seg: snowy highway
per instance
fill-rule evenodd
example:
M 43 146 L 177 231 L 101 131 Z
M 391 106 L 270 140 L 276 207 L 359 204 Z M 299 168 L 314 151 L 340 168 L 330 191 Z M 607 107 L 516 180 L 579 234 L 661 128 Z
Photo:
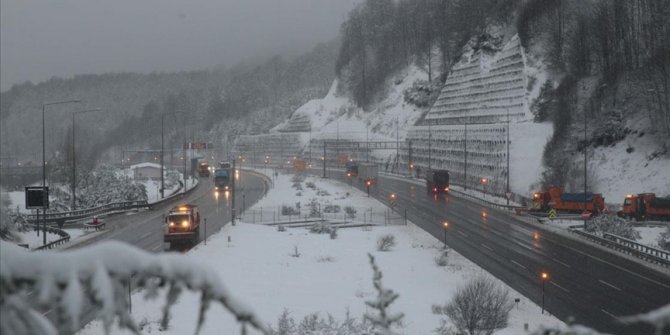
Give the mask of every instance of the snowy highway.
M 545 286 L 545 309 L 566 322 L 570 319 L 601 331 L 617 334 L 653 334 L 652 329 L 626 325 L 617 322 L 614 318 L 646 312 L 664 305 L 670 301 L 670 275 L 662 270 L 656 270 L 588 243 L 571 239 L 541 227 L 537 227 L 522 221 L 505 212 L 486 208 L 487 216 L 482 216 L 483 206 L 455 196 L 440 196 L 436 199 L 426 194 L 425 188 L 403 179 L 380 176 L 379 184 L 370 193 L 382 202 L 389 203 L 389 195 L 394 191 L 398 196 L 397 211 L 402 214 L 406 210 L 409 219 L 439 240 L 444 240 L 443 221 L 449 221 L 446 237 L 449 246 L 538 304 L 542 304 L 542 285 L 540 274 L 545 271 L 550 275 Z M 345 181 L 342 173 L 330 170 L 327 176 Z
M 195 190 L 184 197 L 179 197 L 154 206 L 151 210 L 145 211 L 130 215 L 117 215 L 109 217 L 105 221 L 109 231 L 95 239 L 91 239 L 76 245 L 76 247 L 85 246 L 101 239 L 112 239 L 126 242 L 148 251 L 155 252 L 160 252 L 164 250 L 165 246 L 163 242 L 163 217 L 172 206 L 181 203 L 194 203 L 200 207 L 201 215 L 201 242 L 205 235 L 204 219 L 207 219 L 206 234 L 210 236 L 218 231 L 226 224 L 230 222 L 231 216 L 231 198 L 223 195 L 215 196 L 211 178 L 201 178 Z M 243 205 L 250 206 L 261 198 L 267 192 L 267 185 L 263 178 L 253 173 L 242 171 L 236 186 L 237 188 L 236 206 L 240 211 Z

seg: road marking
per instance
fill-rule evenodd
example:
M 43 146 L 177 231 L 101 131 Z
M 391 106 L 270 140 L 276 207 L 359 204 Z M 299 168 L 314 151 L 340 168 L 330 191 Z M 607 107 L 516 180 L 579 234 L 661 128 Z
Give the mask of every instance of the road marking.
M 157 245 L 150 249 L 152 251 L 156 251 L 160 250 L 163 246 L 164 245 L 161 244 Z
M 621 291 L 621 289 L 609 283 L 602 280 L 599 280 L 599 282 L 603 284 L 619 291 Z
M 615 319 L 618 317 L 609 312 L 603 309 L 601 309 L 602 312 Z
M 571 267 L 570 265 L 558 260 L 559 259 L 553 258 L 552 259 L 552 260 L 564 266 L 569 268 Z
M 528 269 L 526 267 L 519 263 L 513 260 L 510 260 L 511 262 L 520 267 L 524 269 Z
M 464 236 L 464 237 L 468 237 L 468 235 L 466 233 L 459 231 L 456 232 L 458 233 Z
M 553 281 L 550 281 L 550 283 L 562 290 L 569 293 L 570 291 L 567 289 L 559 285 Z
M 491 251 L 494 251 L 492 248 L 482 243 L 481 246 Z
M 140 240 L 142 240 L 152 234 L 152 232 L 148 232 L 140 236 Z

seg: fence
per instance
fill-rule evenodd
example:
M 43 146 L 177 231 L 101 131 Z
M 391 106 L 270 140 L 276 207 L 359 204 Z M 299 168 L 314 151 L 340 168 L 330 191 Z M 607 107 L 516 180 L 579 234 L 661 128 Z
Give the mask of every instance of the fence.
M 647 246 L 619 236 L 605 233 L 603 237 L 592 234 L 579 229 L 575 229 L 571 228 L 570 231 L 602 246 L 628 254 L 642 259 L 646 261 L 668 267 L 670 267 L 670 253 L 662 250 Z
M 34 249 L 32 250 L 41 250 L 50 249 L 54 248 L 54 247 L 65 243 L 69 241 L 70 239 L 70 235 L 66 232 L 60 229 L 52 227 L 47 227 L 46 232 L 59 235 L 60 237 L 62 237 L 55 241 L 53 241 L 41 246 Z M 40 229 L 39 226 L 35 226 L 36 229 Z
M 145 201 L 126 201 L 124 202 L 117 202 L 91 208 L 67 212 L 51 213 L 46 213 L 46 222 L 52 223 L 76 220 L 95 215 L 104 214 L 117 211 L 123 211 L 133 209 L 146 208 L 150 205 Z M 29 223 L 34 223 L 41 222 L 44 218 L 44 214 L 40 215 L 31 214 L 26 216 Z
M 355 206 L 344 206 L 329 204 L 314 203 L 304 204 L 285 205 L 270 207 L 260 207 L 255 209 L 247 210 L 241 216 L 242 221 L 250 223 L 267 224 L 309 223 L 313 222 L 326 221 L 341 223 L 352 223 L 368 225 L 397 225 L 406 224 L 406 218 L 404 213 L 399 213 L 388 208 L 361 207 Z

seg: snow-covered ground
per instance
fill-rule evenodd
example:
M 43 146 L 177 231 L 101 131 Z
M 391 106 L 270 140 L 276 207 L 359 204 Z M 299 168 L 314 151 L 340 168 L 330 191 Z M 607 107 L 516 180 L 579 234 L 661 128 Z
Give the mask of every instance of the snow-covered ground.
M 360 317 L 367 311 L 365 301 L 373 299 L 372 273 L 366 254 L 373 253 L 384 275 L 384 285 L 399 293 L 400 297 L 391 307 L 391 312 L 405 312 L 403 334 L 429 334 L 440 325 L 441 316 L 432 313 L 432 305 L 447 303 L 457 289 L 484 271 L 451 249 L 446 267 L 436 266 L 434 258 L 440 253 L 442 243 L 412 224 L 402 225 L 339 229 L 337 239 L 330 239 L 328 234 L 311 234 L 304 228 L 290 228 L 280 233 L 276 227 L 243 223 L 234 226 L 228 225 L 219 233 L 187 254 L 194 261 L 217 270 L 232 293 L 253 308 L 259 317 L 267 323 L 275 324 L 279 315 L 287 308 L 297 321 L 307 314 L 317 312 L 323 316 L 330 314 L 341 321 L 348 310 L 353 317 Z M 328 180 L 308 177 L 301 183 L 303 188 L 301 197 L 292 186 L 291 175 L 278 175 L 273 188 L 266 197 L 249 210 L 255 210 L 306 201 L 313 197 L 324 203 L 329 202 L 342 206 L 373 207 L 383 211 L 385 206 L 356 189 Z M 552 316 L 540 314 L 540 308 L 510 288 L 510 299 L 520 298 L 521 302 L 512 309 L 509 327 L 495 334 L 521 334 L 527 322 L 531 330 L 541 325 L 562 327 L 563 323 Z M 185 293 L 178 301 L 172 313 L 171 326 L 164 334 L 181 334 L 193 332 L 197 319 L 199 294 Z M 133 316 L 144 325 L 143 333 L 158 332 L 162 300 L 146 301 L 142 299 L 143 291 L 133 294 Z M 208 311 L 202 334 L 237 333 L 240 327 L 217 304 Z M 382 234 L 393 234 L 398 242 L 390 252 L 376 252 L 376 239 Z M 96 321 L 79 333 L 83 335 L 103 333 L 102 324 Z M 319 190 L 326 190 L 330 195 L 318 195 Z M 315 189 L 306 187 L 307 182 L 314 183 Z M 297 251 L 299 257 L 290 256 Z
M 35 231 L 32 230 L 28 232 L 18 232 L 15 234 L 20 237 L 21 241 L 18 243 L 24 244 L 28 244 L 28 249 L 33 249 L 43 245 L 43 237 L 41 229 L 38 236 Z M 70 242 L 80 237 L 86 233 L 81 229 L 64 229 L 70 236 Z M 59 235 L 55 234 L 47 233 L 47 243 L 55 241 L 61 238 Z

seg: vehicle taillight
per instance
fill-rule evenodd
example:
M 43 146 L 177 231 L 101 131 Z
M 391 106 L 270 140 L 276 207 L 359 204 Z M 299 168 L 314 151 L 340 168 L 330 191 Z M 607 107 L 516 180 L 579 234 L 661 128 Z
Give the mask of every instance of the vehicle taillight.
M 439 190 L 436 188 L 434 188 L 433 191 L 436 192 Z

